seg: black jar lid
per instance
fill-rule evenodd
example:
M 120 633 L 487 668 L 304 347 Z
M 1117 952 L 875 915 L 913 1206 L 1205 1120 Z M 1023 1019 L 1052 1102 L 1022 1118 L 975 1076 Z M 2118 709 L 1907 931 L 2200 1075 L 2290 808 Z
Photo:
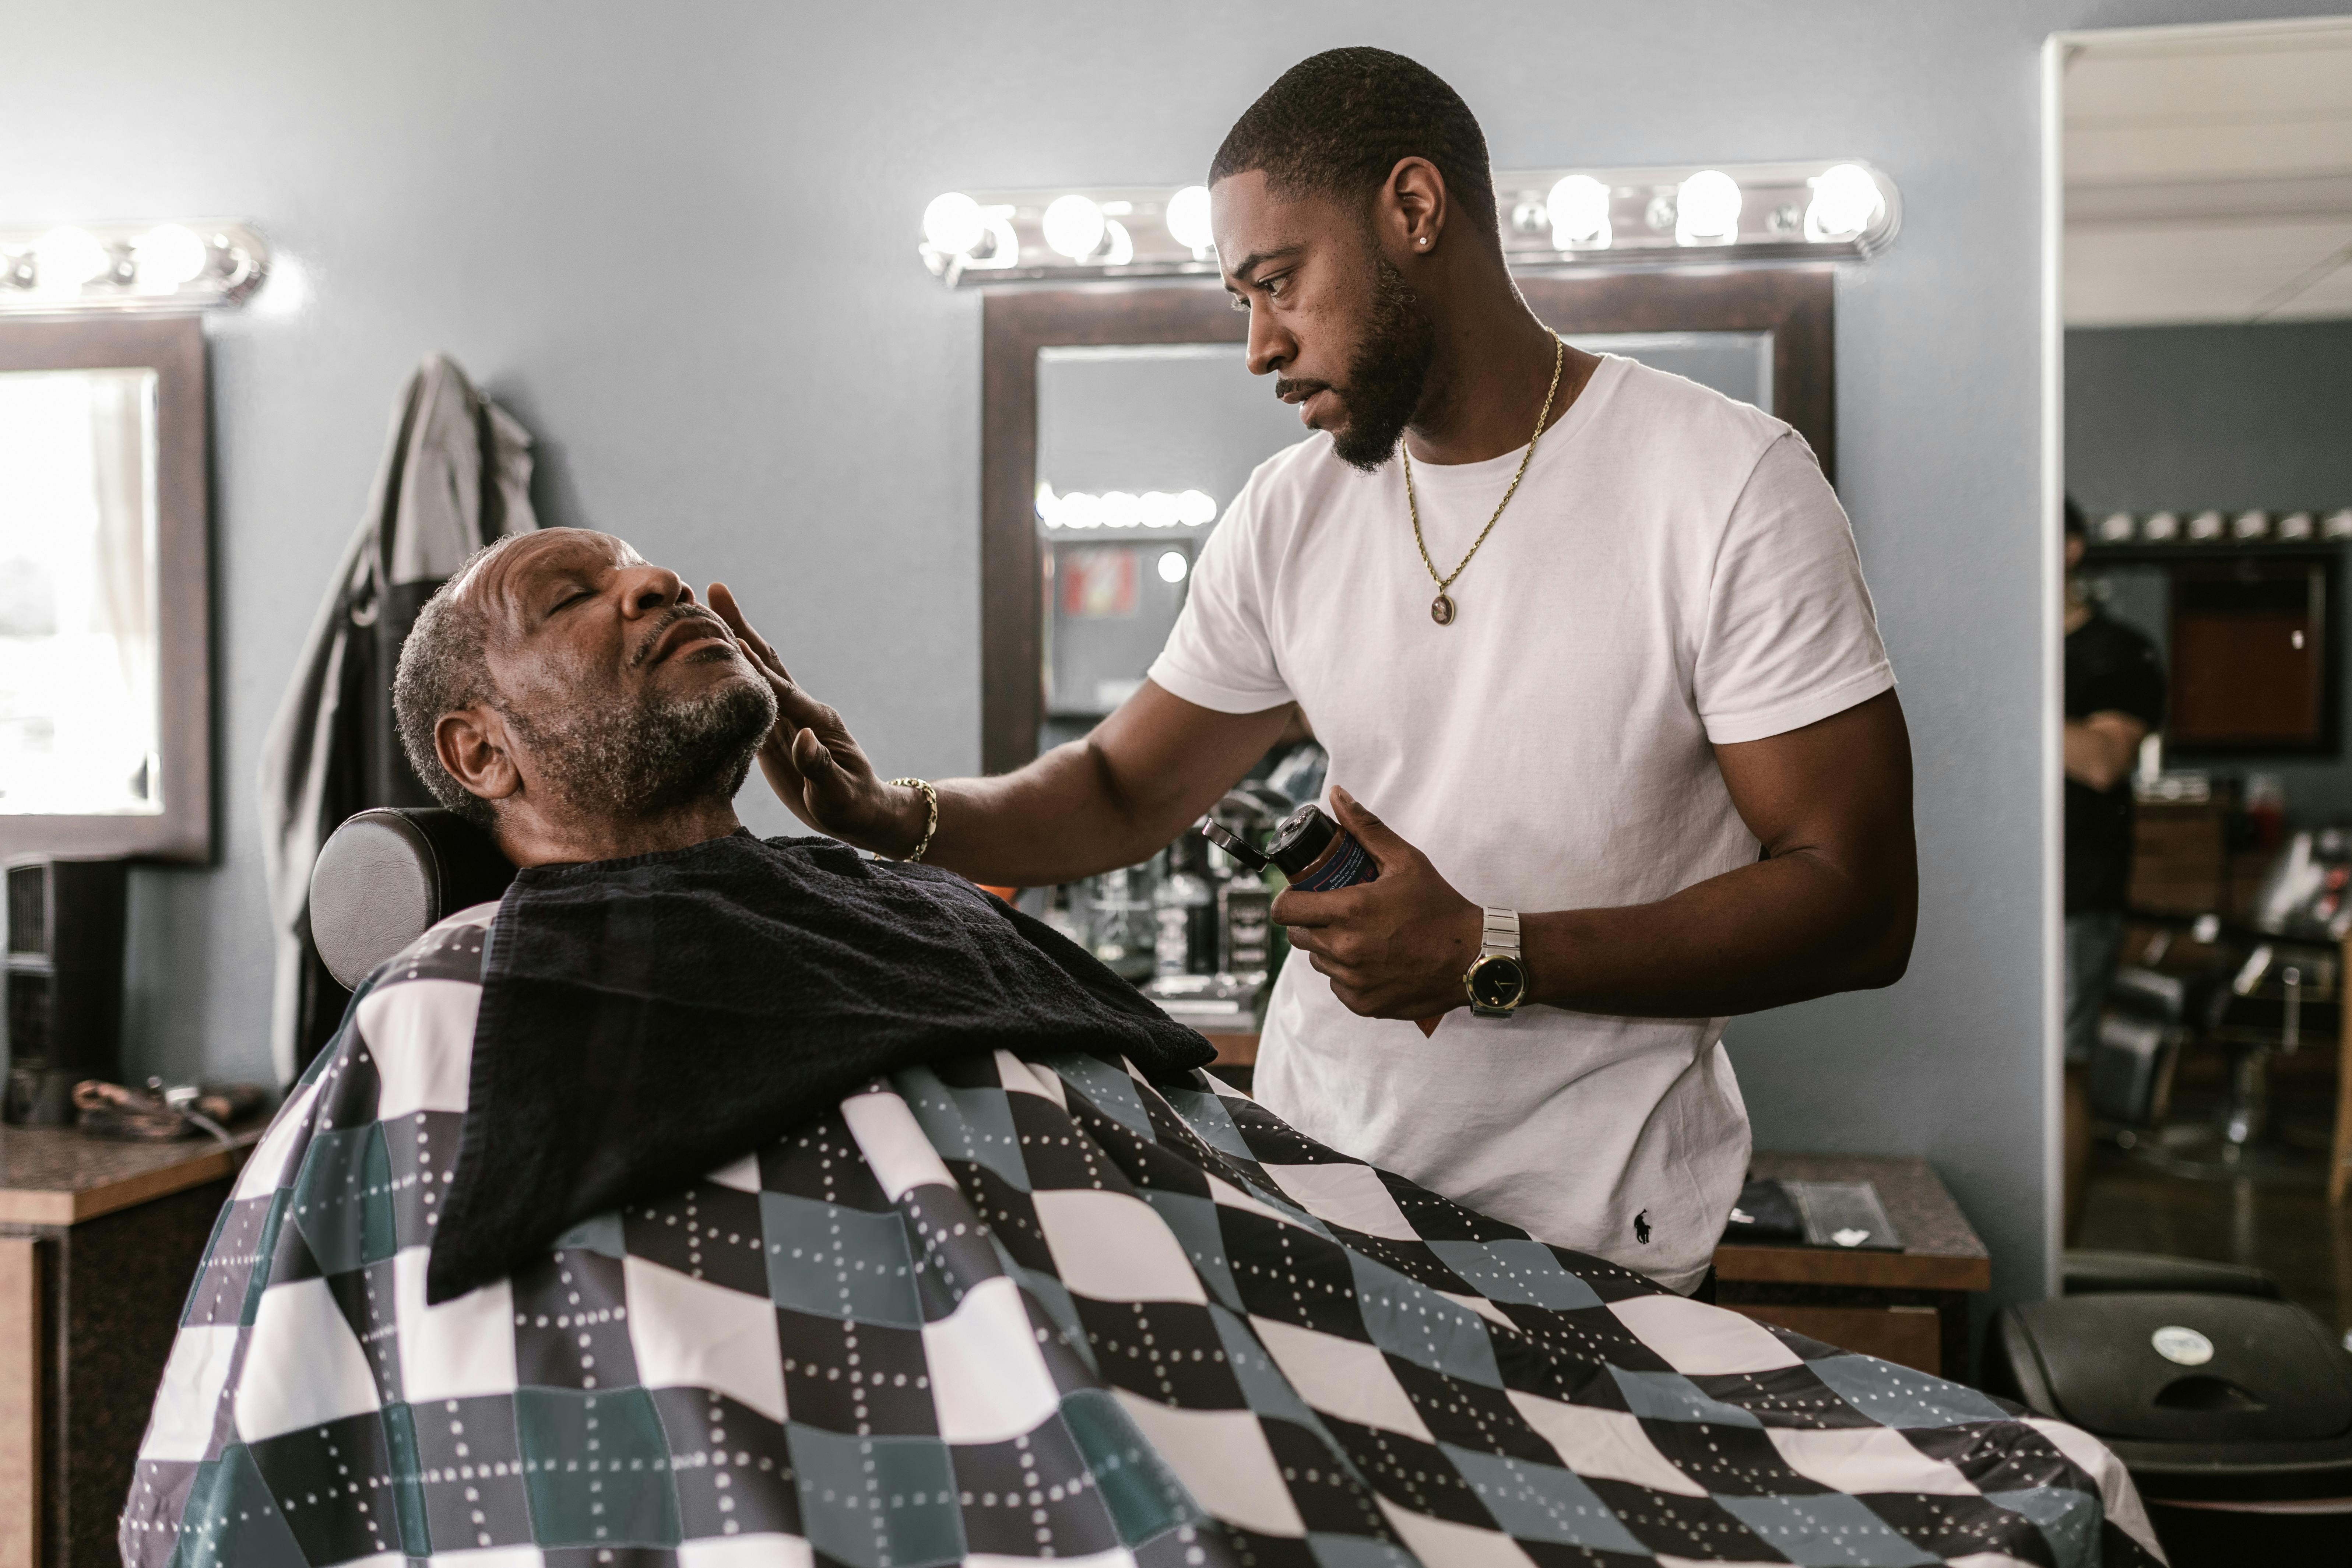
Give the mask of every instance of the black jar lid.
M 1279 824 L 1266 851 L 1267 858 L 1289 878 L 1295 879 L 1311 868 L 1327 850 L 1339 832 L 1338 824 L 1311 801 L 1296 809 Z

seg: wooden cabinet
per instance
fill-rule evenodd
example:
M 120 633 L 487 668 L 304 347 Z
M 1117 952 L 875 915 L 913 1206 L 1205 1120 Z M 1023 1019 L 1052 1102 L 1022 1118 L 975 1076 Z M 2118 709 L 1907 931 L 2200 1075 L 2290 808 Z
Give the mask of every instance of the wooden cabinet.
M 73 1130 L 0 1127 L 0 1568 L 56 1568 L 115 1562 L 117 1521 L 132 1477 L 133 1463 L 186 1296 L 216 1216 L 257 1128 L 226 1150 L 207 1142 L 118 1143 L 88 1139 Z
M 1990 1287 L 1990 1255 L 1927 1162 L 1912 1158 L 1757 1152 L 1750 1163 L 1757 1177 L 1823 1182 L 1871 1182 L 1905 1246 L 1900 1253 L 1792 1245 L 1725 1245 L 1717 1249 L 1717 1301 L 1727 1308 L 1820 1341 L 1963 1382 L 1969 1375 L 1969 1297 Z

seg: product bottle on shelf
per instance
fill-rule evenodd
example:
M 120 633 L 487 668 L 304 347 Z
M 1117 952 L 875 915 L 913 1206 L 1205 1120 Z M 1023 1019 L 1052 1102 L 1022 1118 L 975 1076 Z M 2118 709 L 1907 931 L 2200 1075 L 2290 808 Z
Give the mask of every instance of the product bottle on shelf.
M 1155 921 L 1154 973 L 1159 976 L 1213 973 L 1217 966 L 1217 898 L 1205 871 L 1204 845 L 1192 835 L 1182 836 L 1164 852 L 1167 870 L 1152 898 Z

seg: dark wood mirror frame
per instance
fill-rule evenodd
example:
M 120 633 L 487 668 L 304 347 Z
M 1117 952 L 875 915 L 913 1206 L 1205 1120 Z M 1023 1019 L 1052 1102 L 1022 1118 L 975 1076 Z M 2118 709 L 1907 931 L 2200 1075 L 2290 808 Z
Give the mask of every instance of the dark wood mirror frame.
M 1047 290 L 1006 289 L 989 294 L 983 307 L 983 427 L 982 523 L 982 766 L 990 774 L 1010 771 L 1034 759 L 1043 710 L 1041 565 L 1035 520 L 1037 352 L 1054 346 L 1244 342 L 1248 325 L 1220 286 L 1206 282 L 1167 286 L 1102 285 Z M 1809 267 L 1689 274 L 1657 272 L 1578 277 L 1521 276 L 1517 286 L 1541 320 L 1564 334 L 1766 330 L 1773 334 L 1773 412 L 1806 437 L 1834 483 L 1833 275 L 1828 268 Z
M 199 319 L 190 316 L 0 321 L 0 373 L 143 368 L 156 373 L 155 471 L 159 740 L 163 811 L 153 816 L 0 816 L 0 855 L 37 853 L 85 858 L 125 856 L 204 863 L 211 858 L 213 803 L 209 606 L 208 408 L 204 338 Z

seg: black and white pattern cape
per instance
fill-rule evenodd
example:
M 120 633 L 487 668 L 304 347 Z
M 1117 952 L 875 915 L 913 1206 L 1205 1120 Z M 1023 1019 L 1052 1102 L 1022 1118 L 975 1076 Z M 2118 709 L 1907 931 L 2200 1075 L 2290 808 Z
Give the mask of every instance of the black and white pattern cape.
M 1316 1143 L 1212 1079 L 1161 1091 L 1104 1059 L 991 1055 L 877 1080 L 828 1116 L 666 1200 L 583 1223 L 527 1271 L 436 1307 L 425 1305 L 425 1262 L 465 1110 L 488 906 L 447 921 L 377 973 L 242 1172 L 188 1300 L 121 1528 L 125 1562 L 145 1568 L 299 1568 L 325 1564 L 1013 1567 L 1048 1558 L 1123 1568 L 1563 1568 L 1567 1563 L 2126 1564 L 2158 1560 L 2141 1504 L 2113 1455 L 2074 1427 L 2015 1415 L 1976 1392 L 1683 1300 L 1616 1266 L 1552 1247 Z

